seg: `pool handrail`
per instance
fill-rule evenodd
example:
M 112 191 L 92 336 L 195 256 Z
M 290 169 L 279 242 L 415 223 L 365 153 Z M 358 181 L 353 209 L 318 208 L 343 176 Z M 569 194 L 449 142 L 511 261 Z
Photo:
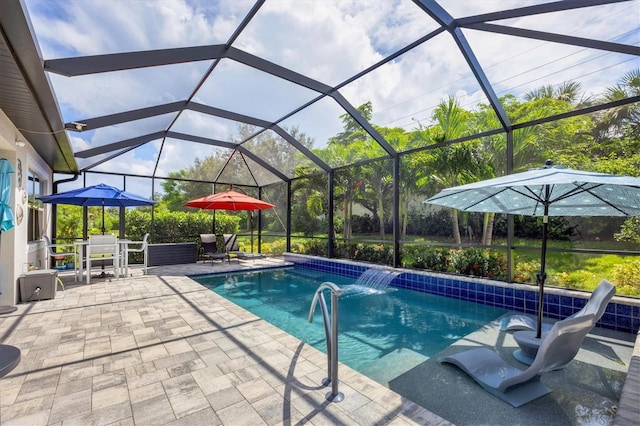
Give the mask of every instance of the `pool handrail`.
M 344 399 L 344 395 L 338 391 L 338 345 L 337 341 L 338 327 L 338 298 L 343 292 L 336 284 L 329 282 L 324 282 L 319 286 L 314 295 L 311 306 L 308 319 L 309 323 L 312 323 L 316 305 L 319 300 L 324 322 L 325 333 L 327 345 L 328 367 L 328 377 L 322 382 L 326 387 L 330 382 L 332 386 L 332 391 L 326 394 L 326 400 L 333 402 L 340 402 Z M 331 321 L 329 317 L 326 302 L 324 295 L 324 290 L 331 290 Z

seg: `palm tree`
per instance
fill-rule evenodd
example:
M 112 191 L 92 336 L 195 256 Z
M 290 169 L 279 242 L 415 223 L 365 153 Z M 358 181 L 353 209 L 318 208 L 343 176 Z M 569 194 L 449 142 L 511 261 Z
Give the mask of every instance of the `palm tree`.
M 542 86 L 536 89 L 530 91 L 524 95 L 525 102 L 547 98 L 565 101 L 574 106 L 578 105 L 581 103 L 585 102 L 585 98 L 579 98 L 581 87 L 579 82 L 568 81 L 562 83 L 555 88 L 551 85 Z
M 640 107 L 636 102 L 618 107 L 605 110 L 598 118 L 595 130 L 595 137 L 599 140 L 605 139 L 613 135 L 619 135 L 625 130 L 631 130 L 631 136 L 636 138 L 640 136 L 640 126 L 636 124 L 640 122 Z M 604 95 L 604 102 L 611 102 L 631 97 L 640 95 L 640 69 L 635 69 L 625 74 L 617 85 L 607 88 Z M 629 127 L 628 123 L 637 123 Z
M 477 180 L 477 176 L 480 169 L 480 156 L 477 147 L 479 142 L 462 142 L 435 149 L 431 164 L 433 171 L 431 178 L 440 185 L 445 188 L 459 185 Z M 436 142 L 440 142 L 457 139 L 471 132 L 471 114 L 459 106 L 455 98 L 450 97 L 447 101 L 440 103 L 434 111 L 433 118 L 436 123 L 436 128 L 440 133 L 436 138 Z M 454 242 L 461 246 L 461 238 L 459 226 L 459 212 L 455 209 L 451 209 Z

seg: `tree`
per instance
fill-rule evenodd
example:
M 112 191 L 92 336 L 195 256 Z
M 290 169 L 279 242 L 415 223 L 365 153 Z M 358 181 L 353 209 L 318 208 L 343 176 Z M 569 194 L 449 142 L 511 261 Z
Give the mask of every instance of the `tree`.
M 346 113 L 340 116 L 343 123 L 343 131 L 329 139 L 327 148 L 315 151 L 319 157 L 333 167 L 352 164 L 362 160 L 381 157 L 387 154 L 380 146 L 357 122 L 350 114 Z M 352 222 L 351 218 L 353 206 L 358 194 L 364 193 L 365 188 L 362 184 L 366 182 L 355 167 L 343 167 L 335 173 L 335 197 L 342 202 L 343 228 L 343 238 L 350 239 L 352 235 Z M 356 109 L 366 120 L 371 121 L 372 109 L 372 103 L 367 102 Z M 369 175 L 369 183 L 376 188 L 380 183 L 373 180 L 383 180 L 384 177 Z M 378 209 L 370 205 L 374 212 Z M 381 193 L 376 197 L 384 197 Z
M 547 158 L 553 158 L 558 163 L 557 153 L 553 153 L 559 145 L 571 147 L 587 137 L 590 120 L 584 117 L 573 117 L 562 121 L 517 129 L 512 133 L 513 167 L 514 171 L 522 171 L 540 166 Z M 527 122 L 573 110 L 577 104 L 584 104 L 588 101 L 579 95 L 580 83 L 567 82 L 555 89 L 551 86 L 543 86 L 528 93 L 525 97 L 525 103 L 510 94 L 499 99 L 512 123 Z M 484 168 L 483 179 L 505 175 L 507 171 L 507 134 L 500 134 L 483 138 L 487 163 Z M 491 129 L 500 127 L 492 108 L 482 104 L 477 118 L 483 123 L 479 127 Z M 491 246 L 495 217 L 495 213 L 487 213 L 484 218 L 482 244 Z
M 457 143 L 447 146 L 435 149 L 434 154 L 430 159 L 428 166 L 432 171 L 431 178 L 443 188 L 451 187 L 475 181 L 480 170 L 479 165 L 482 164 L 480 151 L 478 147 L 479 143 L 477 140 Z M 466 135 L 471 132 L 471 114 L 459 106 L 455 98 L 450 97 L 447 102 L 442 102 L 435 110 L 433 116 L 437 133 L 436 142 L 446 141 L 456 139 Z M 456 244 L 461 246 L 461 240 L 459 224 L 459 215 L 457 209 L 451 209 L 453 237 Z
M 598 114 L 596 118 L 595 135 L 595 139 L 599 141 L 608 139 L 612 137 L 619 137 L 623 135 L 637 139 L 640 137 L 640 105 L 637 103 L 630 104 L 608 109 Z M 635 69 L 625 74 L 618 83 L 614 86 L 607 88 L 603 97 L 603 102 L 611 102 L 631 97 L 640 95 L 640 69 Z
M 578 107 L 584 107 L 588 106 L 592 103 L 591 99 L 581 94 L 581 84 L 578 82 L 569 81 L 561 84 L 555 88 L 551 85 L 541 86 L 526 93 L 524 97 L 525 101 L 531 101 L 545 99 L 556 99 Z

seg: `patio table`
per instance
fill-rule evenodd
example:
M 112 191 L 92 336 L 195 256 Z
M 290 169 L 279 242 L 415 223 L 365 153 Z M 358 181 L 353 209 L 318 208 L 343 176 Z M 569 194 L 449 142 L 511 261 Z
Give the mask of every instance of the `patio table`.
M 75 264 L 76 281 L 79 279 L 82 283 L 84 275 L 84 265 L 86 261 L 86 248 L 89 243 L 87 239 L 74 242 L 74 245 L 78 254 L 79 261 Z M 119 265 L 121 269 L 125 268 L 127 266 L 128 262 L 126 254 L 129 243 L 134 242 L 129 239 L 118 239 L 120 258 L 124 259 Z
M 16 367 L 19 363 L 21 358 L 21 353 L 20 349 L 14 346 L 8 345 L 0 344 L 0 378 L 3 377 Z

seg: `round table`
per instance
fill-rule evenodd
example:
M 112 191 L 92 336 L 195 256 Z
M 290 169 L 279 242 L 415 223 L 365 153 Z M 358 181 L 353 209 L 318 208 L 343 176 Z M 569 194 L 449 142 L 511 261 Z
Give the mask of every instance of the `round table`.
M 4 306 L 0 306 L 0 315 L 11 313 L 16 311 L 17 309 L 18 308 L 14 306 L 10 306 L 6 305 L 7 306 L 2 305 Z
M 20 361 L 21 357 L 21 353 L 20 349 L 14 346 L 0 344 L 0 378 L 6 375 L 18 365 Z
M 515 340 L 520 348 L 513 353 L 514 358 L 526 365 L 530 365 L 533 363 L 543 339 L 536 337 L 537 332 L 529 330 L 516 331 L 513 336 Z

